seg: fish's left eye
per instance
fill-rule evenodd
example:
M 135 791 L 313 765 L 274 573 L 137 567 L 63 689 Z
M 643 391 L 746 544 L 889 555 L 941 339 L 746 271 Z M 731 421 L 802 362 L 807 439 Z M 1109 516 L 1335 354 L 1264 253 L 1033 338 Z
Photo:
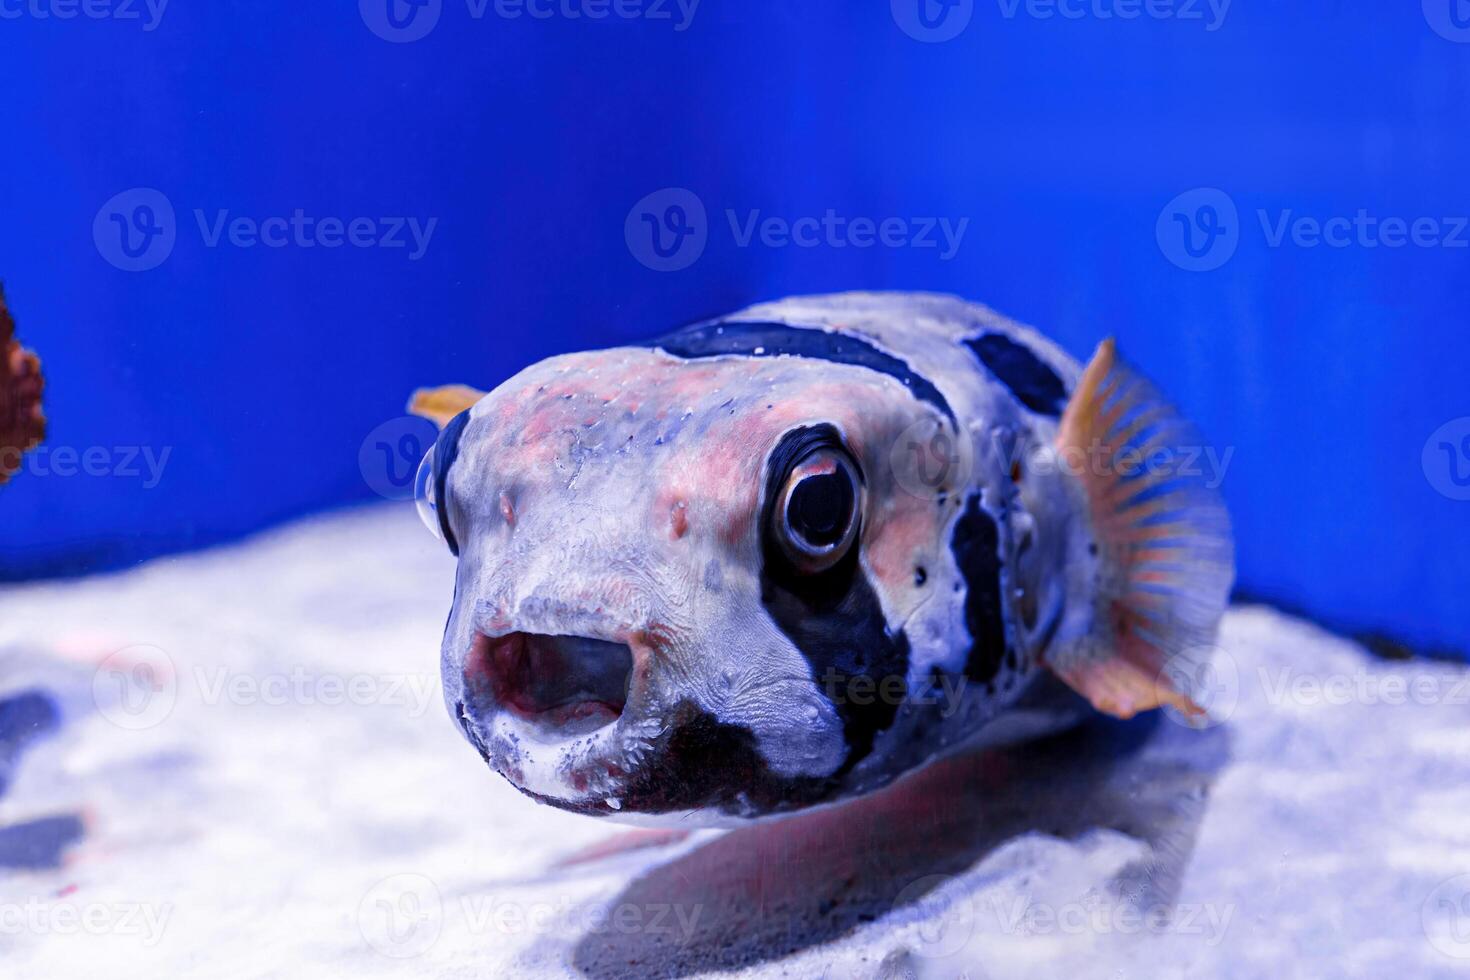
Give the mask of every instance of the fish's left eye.
M 821 448 L 804 457 L 788 474 L 772 514 L 773 532 L 787 556 L 799 570 L 810 573 L 820 572 L 832 567 L 847 553 L 856 538 L 860 522 L 862 485 L 854 465 L 845 452 L 834 448 Z
M 419 465 L 415 478 L 415 503 L 417 512 L 425 525 L 438 540 L 444 541 L 438 510 L 436 495 L 434 464 L 435 448 L 431 446 Z

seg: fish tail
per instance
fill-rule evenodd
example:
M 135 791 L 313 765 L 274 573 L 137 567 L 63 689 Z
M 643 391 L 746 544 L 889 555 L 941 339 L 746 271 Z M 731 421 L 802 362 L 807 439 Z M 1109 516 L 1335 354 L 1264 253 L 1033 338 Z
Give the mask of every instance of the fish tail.
M 1077 531 L 1069 555 L 1067 606 L 1063 623 L 1045 656 L 1051 669 L 1101 711 L 1124 718 L 1166 704 L 1190 716 L 1203 714 L 1190 693 L 1209 657 L 1234 578 L 1234 552 L 1230 519 L 1217 488 L 1222 468 L 1220 456 L 1205 448 L 1194 427 L 1161 396 L 1156 387 L 1122 360 L 1110 338 L 1099 347 L 1070 399 L 1059 427 L 1056 447 L 1075 494 Z

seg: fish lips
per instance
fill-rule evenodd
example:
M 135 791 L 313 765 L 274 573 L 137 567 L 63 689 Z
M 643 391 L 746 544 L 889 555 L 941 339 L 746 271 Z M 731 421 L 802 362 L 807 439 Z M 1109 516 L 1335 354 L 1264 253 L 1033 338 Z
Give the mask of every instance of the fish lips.
M 609 624 L 600 629 L 582 619 L 579 633 L 550 633 L 511 628 L 475 629 L 461 664 L 445 663 L 446 686 L 460 689 L 456 721 L 489 764 L 522 791 L 543 802 L 581 812 L 613 813 L 620 809 L 623 791 L 633 772 L 666 732 L 653 691 L 651 669 L 660 641 L 655 631 Z

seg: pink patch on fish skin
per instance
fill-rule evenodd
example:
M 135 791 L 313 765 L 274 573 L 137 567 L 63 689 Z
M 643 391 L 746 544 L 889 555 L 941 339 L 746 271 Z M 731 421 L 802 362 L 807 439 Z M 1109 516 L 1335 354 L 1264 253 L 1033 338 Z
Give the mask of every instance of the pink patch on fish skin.
M 913 571 L 916 564 L 922 564 L 925 555 L 937 553 L 942 530 L 940 521 L 945 515 L 930 502 L 901 492 L 881 504 L 870 501 L 870 510 L 864 530 L 865 554 L 870 568 L 877 579 L 894 595 L 913 588 Z
M 557 512 L 566 504 L 601 506 L 598 478 L 603 466 L 639 470 L 641 485 L 655 490 L 647 499 L 644 524 L 663 543 L 709 534 L 723 547 L 747 553 L 759 539 L 758 523 L 769 452 L 793 428 L 829 423 L 837 427 L 866 474 L 872 503 L 880 505 L 863 537 L 879 544 L 873 559 L 887 596 L 906 606 L 913 597 L 913 563 L 934 551 L 936 517 L 915 501 L 887 502 L 897 492 L 885 475 L 890 441 L 923 410 L 910 393 L 884 375 L 803 358 L 717 358 L 693 362 L 653 350 L 626 348 L 561 356 L 531 367 L 491 395 L 481 417 L 487 461 L 501 486 L 513 491 L 513 516 L 500 515 L 525 526 L 525 506 Z
M 509 494 L 505 492 L 501 492 L 499 496 L 499 506 L 500 512 L 507 525 L 514 527 L 516 520 L 516 514 L 513 502 Z

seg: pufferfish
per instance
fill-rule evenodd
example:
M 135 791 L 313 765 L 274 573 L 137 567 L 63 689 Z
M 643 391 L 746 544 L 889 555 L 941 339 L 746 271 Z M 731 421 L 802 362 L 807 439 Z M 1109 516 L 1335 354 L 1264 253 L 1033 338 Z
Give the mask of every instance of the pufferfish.
M 419 510 L 459 563 L 441 654 L 444 695 L 453 720 L 482 758 L 528 797 L 567 810 L 645 824 L 727 825 L 849 799 L 963 747 L 1009 742 L 1074 721 L 1089 708 L 1124 718 L 1162 705 L 1195 716 L 1198 678 L 1234 579 L 1230 521 L 1216 489 L 1199 469 L 1196 431 L 1104 341 L 1085 369 L 1039 332 L 955 297 L 905 293 L 856 293 L 785 299 L 682 328 L 647 344 L 555 356 L 528 367 L 487 394 L 461 385 L 417 391 L 409 408 L 442 426 L 418 473 Z

